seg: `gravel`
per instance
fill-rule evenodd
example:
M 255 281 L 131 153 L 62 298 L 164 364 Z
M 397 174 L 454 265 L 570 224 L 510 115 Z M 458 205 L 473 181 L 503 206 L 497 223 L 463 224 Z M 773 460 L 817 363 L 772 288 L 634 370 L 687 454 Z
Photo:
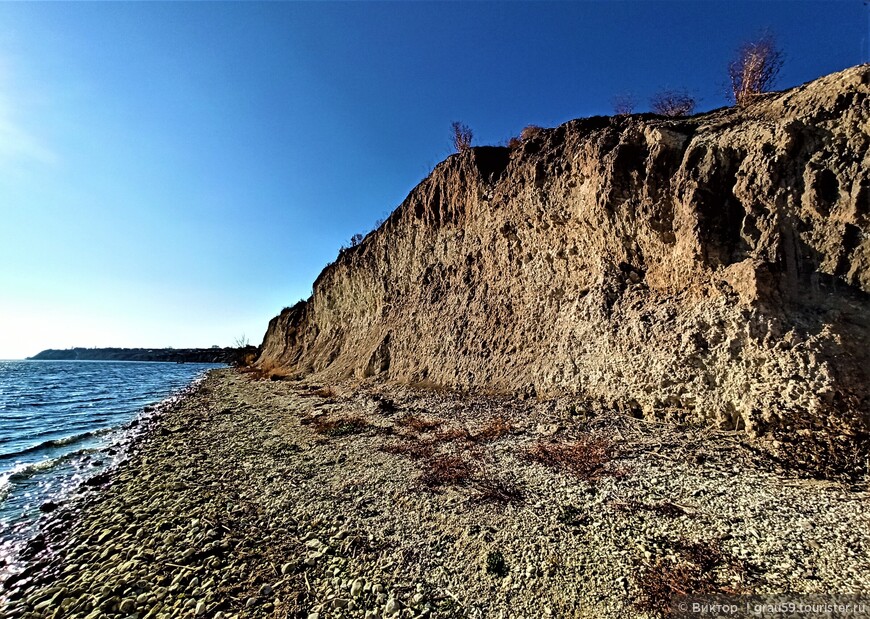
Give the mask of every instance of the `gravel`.
M 806 479 L 765 459 L 739 434 L 648 423 L 616 412 L 585 410 L 569 400 L 521 400 L 363 383 L 325 386 L 301 381 L 258 381 L 231 369 L 212 372 L 191 395 L 161 413 L 102 487 L 87 488 L 42 517 L 44 549 L 32 553 L 24 573 L 5 582 L 0 615 L 12 618 L 309 617 L 644 617 L 651 579 L 688 558 L 692 549 L 705 548 L 719 561 L 702 575 L 706 587 L 749 593 L 862 593 L 870 588 L 870 519 L 864 486 Z M 608 447 L 608 461 L 584 478 L 573 469 L 530 457 L 539 443 L 576 444 L 589 435 Z M 432 484 L 434 465 L 458 459 L 468 464 L 467 475 Z M 316 422 L 362 417 L 368 425 Z M 406 446 L 429 446 L 417 457 Z M 484 432 L 500 418 L 500 432 Z M 416 423 L 421 417 L 441 425 Z

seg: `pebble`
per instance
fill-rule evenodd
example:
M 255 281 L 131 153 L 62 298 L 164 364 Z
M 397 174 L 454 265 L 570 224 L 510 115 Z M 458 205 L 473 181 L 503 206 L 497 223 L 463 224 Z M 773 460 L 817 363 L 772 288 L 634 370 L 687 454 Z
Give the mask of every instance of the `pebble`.
M 391 597 L 387 602 L 384 610 L 387 615 L 392 615 L 398 613 L 400 609 L 400 606 L 397 600 Z
M 210 404 L 192 410 L 189 427 L 173 419 L 174 432 L 160 439 L 174 445 L 171 453 L 150 447 L 150 465 L 123 465 L 121 481 L 108 487 L 125 489 L 105 496 L 106 512 L 82 514 L 81 543 L 62 549 L 50 586 L 24 585 L 3 610 L 16 619 L 120 619 L 127 615 L 148 619 L 189 616 L 231 619 L 274 614 L 282 608 L 273 598 L 298 583 L 312 588 L 306 616 L 381 619 L 466 616 L 472 611 L 488 617 L 563 616 L 563 610 L 604 603 L 599 618 L 616 619 L 629 615 L 621 601 L 636 588 L 636 566 L 659 559 L 677 560 L 669 540 L 718 540 L 723 550 L 759 568 L 764 581 L 780 589 L 865 589 L 870 583 L 870 535 L 864 532 L 860 501 L 834 486 L 806 486 L 755 470 L 750 457 L 733 476 L 725 447 L 716 451 L 720 473 L 693 461 L 680 462 L 681 438 L 667 437 L 667 444 L 676 446 L 667 461 L 635 452 L 626 457 L 625 478 L 602 478 L 593 484 L 537 466 L 519 465 L 513 450 L 535 439 L 534 428 L 553 423 L 533 410 L 517 438 L 474 447 L 483 450 L 496 474 L 515 474 L 533 500 L 497 508 L 471 501 L 473 487 L 448 487 L 435 492 L 412 491 L 422 463 L 371 449 L 398 437 L 363 436 L 367 459 L 352 450 L 355 438 L 339 438 L 348 456 L 341 468 L 322 464 L 335 461 L 336 444 L 318 445 L 303 425 L 292 441 L 302 447 L 278 459 L 285 431 L 293 434 L 299 409 L 284 410 L 278 395 L 273 408 L 234 409 L 218 423 L 241 423 L 212 447 L 197 439 L 216 435 L 193 432 L 209 416 Z M 466 558 L 499 544 L 516 559 L 516 569 L 495 587 Z M 246 438 L 224 452 L 235 466 L 215 476 L 214 455 L 235 432 Z M 560 521 L 566 506 L 581 510 L 590 523 L 582 527 Z M 429 398 L 414 405 L 435 417 L 454 409 Z M 340 496 L 359 508 L 336 514 L 335 484 L 347 484 Z M 667 502 L 688 510 L 685 515 L 662 515 L 652 508 Z M 397 468 L 373 485 L 384 462 Z M 236 600 L 221 614 L 207 610 L 229 599 Z M 227 483 L 238 484 L 239 495 L 221 496 Z M 461 442 L 443 447 L 450 453 L 466 453 Z M 724 574 L 734 588 L 745 585 L 735 574 Z M 566 422 L 557 433 L 567 437 L 577 429 Z M 190 445 L 198 445 L 202 460 L 187 454 Z M 646 429 L 627 432 L 626 442 Z M 184 518 L 197 513 L 198 525 Z M 451 423 L 462 423 L 463 409 Z M 259 547 L 280 550 L 261 554 Z
M 350 592 L 353 597 L 357 597 L 357 596 L 361 595 L 365 582 L 364 580 L 360 579 L 356 579 L 351 586 Z

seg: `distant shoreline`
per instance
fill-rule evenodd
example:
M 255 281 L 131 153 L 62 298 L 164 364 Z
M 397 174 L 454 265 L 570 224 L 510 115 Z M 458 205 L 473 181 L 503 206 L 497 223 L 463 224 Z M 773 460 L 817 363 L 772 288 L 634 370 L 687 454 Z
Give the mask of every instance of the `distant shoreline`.
M 251 346 L 241 348 L 188 348 L 184 349 L 164 348 L 92 348 L 50 349 L 44 350 L 33 356 L 24 359 L 30 361 L 130 361 L 153 362 L 196 363 L 221 363 L 232 364 L 242 359 L 246 354 L 255 353 L 257 348 Z

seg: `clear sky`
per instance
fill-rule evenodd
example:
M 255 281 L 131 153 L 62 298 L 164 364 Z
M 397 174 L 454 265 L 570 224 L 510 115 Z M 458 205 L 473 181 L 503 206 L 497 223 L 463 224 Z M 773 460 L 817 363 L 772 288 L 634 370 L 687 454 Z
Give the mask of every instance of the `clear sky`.
M 700 99 L 700 110 L 724 106 L 725 67 L 737 45 L 767 27 L 775 32 L 787 56 L 778 86 L 784 89 L 867 60 L 868 17 L 861 0 L 805 2 L 318 3 L 1 3 L 0 15 L 0 358 L 19 358 L 49 347 L 94 346 L 227 346 L 243 334 L 259 344 L 270 316 L 309 294 L 314 278 L 355 232 L 364 232 L 395 208 L 432 167 L 450 153 L 449 123 L 459 119 L 473 128 L 476 144 L 501 144 L 528 124 L 553 126 L 577 117 L 611 113 L 614 94 L 633 92 L 643 112 L 650 95 L 663 87 L 686 88 Z

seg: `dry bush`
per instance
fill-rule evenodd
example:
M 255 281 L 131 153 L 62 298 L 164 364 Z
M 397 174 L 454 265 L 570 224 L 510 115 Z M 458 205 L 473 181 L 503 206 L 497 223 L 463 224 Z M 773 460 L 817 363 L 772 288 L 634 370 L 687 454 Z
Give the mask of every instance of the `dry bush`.
M 335 437 L 356 434 L 363 432 L 368 429 L 370 424 L 363 418 L 359 416 L 343 416 L 335 418 L 330 418 L 326 415 L 322 415 L 312 419 L 310 423 L 313 427 L 316 433 Z
M 474 440 L 489 441 L 495 440 L 511 433 L 514 429 L 513 425 L 504 417 L 499 415 L 492 418 L 482 426 L 474 436 Z
M 525 457 L 529 460 L 543 464 L 553 468 L 567 471 L 586 480 L 594 480 L 607 473 L 606 466 L 611 461 L 611 447 L 609 442 L 601 438 L 587 435 L 579 439 L 567 442 L 555 441 L 539 441 L 525 450 Z
M 653 112 L 660 115 L 671 117 L 681 117 L 690 115 L 694 111 L 696 104 L 695 98 L 690 95 L 685 91 L 665 90 L 654 95 L 650 101 L 650 105 Z
M 274 380 L 272 381 L 284 380 L 292 377 L 292 373 L 287 368 L 278 365 L 271 361 L 257 365 L 251 364 L 238 368 L 240 372 L 247 374 L 254 380 Z
M 671 603 L 674 597 L 680 595 L 706 595 L 719 594 L 732 595 L 740 593 L 729 585 L 718 584 L 715 572 L 723 570 L 742 577 L 746 570 L 746 566 L 723 552 L 720 546 L 714 542 L 691 542 L 680 541 L 671 544 L 671 557 L 659 557 L 639 571 L 637 581 L 640 591 L 640 595 L 635 604 L 639 609 L 657 617 L 667 617 L 673 614 Z
M 514 136 L 509 139 L 507 143 L 507 147 L 513 150 L 522 147 L 522 140 L 518 137 Z
M 405 456 L 413 460 L 417 460 L 425 458 L 431 458 L 434 454 L 434 450 L 431 444 L 421 441 L 411 440 L 380 447 L 381 450 L 388 453 Z
M 424 417 L 416 414 L 407 414 L 398 420 L 398 424 L 411 429 L 416 432 L 424 433 L 429 432 L 441 426 L 444 422 L 440 419 Z
M 313 395 L 324 398 L 336 398 L 337 394 L 336 390 L 330 386 L 319 388 L 312 392 Z
M 524 141 L 532 139 L 538 135 L 543 129 L 542 127 L 535 125 L 528 125 L 521 131 L 520 135 L 520 139 Z
M 430 439 L 429 443 L 432 444 L 444 442 L 451 442 L 460 440 L 469 442 L 473 442 L 474 438 L 466 428 L 450 428 L 449 429 L 443 430 L 437 433 Z
M 488 475 L 485 475 L 473 481 L 473 485 L 477 492 L 476 500 L 481 502 L 502 504 L 522 502 L 525 498 L 525 494 L 523 490 L 515 481 L 505 478 L 499 478 Z
M 419 482 L 426 487 L 433 488 L 446 485 L 460 485 L 468 481 L 473 472 L 473 467 L 459 456 L 439 455 L 428 460 L 422 473 L 419 478 Z
M 758 95 L 769 90 L 774 84 L 778 74 L 783 64 L 783 53 L 777 46 L 773 35 L 767 32 L 754 41 L 745 43 L 738 49 L 734 59 L 728 64 L 728 72 L 731 88 L 731 94 L 736 104 L 742 106 L 748 105 Z
M 624 116 L 632 114 L 637 104 L 636 98 L 631 93 L 622 93 L 613 97 L 612 102 L 615 115 Z
M 463 152 L 471 148 L 471 144 L 473 136 L 472 130 L 466 125 L 457 121 L 451 124 L 453 145 L 457 152 Z

